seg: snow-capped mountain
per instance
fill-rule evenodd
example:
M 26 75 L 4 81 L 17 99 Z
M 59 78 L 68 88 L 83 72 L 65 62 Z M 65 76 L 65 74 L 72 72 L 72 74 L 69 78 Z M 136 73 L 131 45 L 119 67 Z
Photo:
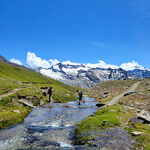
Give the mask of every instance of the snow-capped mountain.
M 150 70 L 148 69 L 143 70 L 139 69 L 135 69 L 133 70 L 129 70 L 128 73 L 132 75 L 138 79 L 142 79 L 149 78 L 150 76 Z
M 118 80 L 134 78 L 145 78 L 150 77 L 150 70 L 147 69 L 140 65 L 135 61 L 130 62 L 121 64 L 120 66 L 110 64 L 106 64 L 104 61 L 100 61 L 96 64 L 92 64 L 88 63 L 84 64 L 78 63 L 74 63 L 69 61 L 61 62 L 55 59 L 46 60 L 36 56 L 34 53 L 28 52 L 27 55 L 27 64 L 32 68 L 37 71 L 44 75 L 63 82 L 64 83 L 74 86 L 77 86 L 87 88 L 91 87 L 103 81 L 114 80 Z
M 103 68 L 92 68 L 85 66 L 87 65 L 79 64 L 75 64 L 75 65 L 67 63 L 60 63 L 53 65 L 49 68 L 38 68 L 39 72 L 44 75 L 55 79 L 63 82 L 64 83 L 75 86 L 78 86 L 84 88 L 88 88 L 93 86 L 103 81 L 114 80 L 119 80 L 133 78 L 129 73 L 124 70 L 120 68 L 119 69 Z

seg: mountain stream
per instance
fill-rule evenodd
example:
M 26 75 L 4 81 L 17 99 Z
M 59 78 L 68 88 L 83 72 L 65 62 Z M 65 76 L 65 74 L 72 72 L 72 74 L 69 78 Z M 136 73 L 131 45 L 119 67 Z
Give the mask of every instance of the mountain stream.
M 80 147 L 78 146 L 72 146 L 74 125 L 78 123 L 92 114 L 97 111 L 96 103 L 93 98 L 85 97 L 84 98 L 85 103 L 81 103 L 80 107 L 77 102 L 78 101 L 74 101 L 66 103 L 61 104 L 59 103 L 47 104 L 44 108 L 40 107 L 33 109 L 33 110 L 24 121 L 22 124 L 15 125 L 14 127 L 5 129 L 0 131 L 0 149 L 3 150 L 36 150 L 34 149 L 43 150 L 61 150 L 80 149 Z M 65 104 L 68 107 L 64 107 Z

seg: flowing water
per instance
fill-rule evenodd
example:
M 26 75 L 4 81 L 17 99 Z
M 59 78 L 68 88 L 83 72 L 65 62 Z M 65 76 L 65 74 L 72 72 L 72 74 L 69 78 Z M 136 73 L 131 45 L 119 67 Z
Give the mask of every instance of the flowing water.
M 81 121 L 90 115 L 91 115 L 97 110 L 96 103 L 93 98 L 85 97 L 84 98 L 85 103 L 81 103 L 80 107 L 77 102 L 77 101 L 70 102 L 63 104 L 54 103 L 52 104 L 47 104 L 45 107 L 47 108 L 37 108 L 33 109 L 33 110 L 24 121 L 22 124 L 14 126 L 14 127 L 0 131 L 0 149 L 5 150 L 9 149 L 14 150 L 36 150 L 34 149 L 43 150 L 61 150 L 80 149 L 78 146 L 78 148 L 72 145 L 73 137 L 73 133 L 74 125 L 79 122 Z M 68 105 L 69 107 L 68 108 L 64 107 L 64 105 Z

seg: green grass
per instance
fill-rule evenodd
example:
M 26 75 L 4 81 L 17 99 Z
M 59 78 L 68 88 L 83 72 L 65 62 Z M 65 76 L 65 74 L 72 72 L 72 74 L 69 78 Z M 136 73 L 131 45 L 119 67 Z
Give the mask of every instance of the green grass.
M 90 140 L 92 136 L 91 132 L 97 132 L 95 131 L 105 130 L 109 127 L 113 127 L 118 126 L 120 125 L 120 121 L 118 117 L 119 112 L 120 108 L 119 106 L 109 106 L 111 107 L 106 107 L 97 111 L 94 115 L 95 116 L 89 116 L 88 118 L 77 124 L 76 125 L 74 133 L 75 140 L 76 138 L 75 144 L 82 144 L 86 142 L 90 137 Z M 106 121 L 105 122 L 105 123 L 102 122 Z M 87 135 L 89 136 L 86 136 Z
M 15 124 L 20 123 L 23 121 L 24 117 L 26 117 L 27 116 L 30 111 L 31 113 L 31 108 L 27 107 L 23 107 L 25 106 L 19 104 L 19 103 L 16 105 L 14 100 L 18 98 L 17 97 L 16 95 L 11 95 L 6 97 L 0 101 L 0 129 L 2 129 L 6 127 L 9 127 Z M 21 113 L 17 113 L 13 111 L 17 110 Z
M 145 148 L 144 149 L 148 150 L 149 147 L 150 149 L 150 128 L 148 124 L 144 124 L 136 123 L 133 124 L 132 122 L 132 125 L 125 128 L 127 131 L 128 129 L 129 134 L 134 131 L 139 131 L 144 133 L 143 135 L 137 136 L 132 136 L 132 139 L 136 141 L 138 143 L 134 146 L 135 150 L 138 146 L 139 149 Z
M 77 87 L 73 87 L 62 83 L 58 81 L 44 76 L 40 74 L 33 71 L 13 66 L 12 65 L 1 62 L 0 63 L 0 95 L 5 94 L 14 89 L 18 89 L 21 88 L 19 91 L 12 95 L 6 97 L 2 100 L 0 102 L 0 128 L 8 127 L 9 126 L 22 122 L 24 117 L 31 111 L 31 109 L 19 103 L 18 99 L 25 99 L 31 101 L 35 106 L 40 104 L 41 100 L 44 104 L 46 104 L 48 99 L 48 95 L 44 97 L 41 87 L 45 87 L 50 88 L 48 87 L 53 87 L 54 92 L 52 96 L 54 102 L 58 102 L 60 103 L 70 101 L 77 99 L 76 94 Z M 13 110 L 19 110 L 20 114 L 13 112 Z M 45 91 L 47 92 L 48 89 Z
M 130 138 L 135 141 L 136 141 L 136 143 L 133 148 L 134 149 L 142 149 L 149 150 L 150 146 L 150 128 L 148 124 L 146 124 L 134 123 L 130 122 L 130 118 L 138 111 L 135 110 L 127 109 L 119 105 L 111 105 L 113 106 L 106 107 L 99 110 L 92 116 L 90 116 L 81 122 L 77 124 L 76 124 L 74 132 L 75 144 L 80 145 L 87 143 L 87 144 L 91 142 L 93 138 L 93 135 L 95 135 L 98 133 L 100 137 L 99 131 L 104 131 L 111 127 L 115 127 L 117 126 L 121 127 L 129 132 Z M 144 132 L 144 134 L 140 136 L 132 136 L 131 133 L 133 131 L 139 131 Z M 106 121 L 104 124 L 103 121 Z

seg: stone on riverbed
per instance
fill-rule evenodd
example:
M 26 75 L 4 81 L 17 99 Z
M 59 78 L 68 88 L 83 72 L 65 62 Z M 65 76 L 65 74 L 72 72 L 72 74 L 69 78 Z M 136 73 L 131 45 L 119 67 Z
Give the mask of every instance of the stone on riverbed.
M 63 105 L 63 107 L 68 108 L 71 106 L 65 105 Z

